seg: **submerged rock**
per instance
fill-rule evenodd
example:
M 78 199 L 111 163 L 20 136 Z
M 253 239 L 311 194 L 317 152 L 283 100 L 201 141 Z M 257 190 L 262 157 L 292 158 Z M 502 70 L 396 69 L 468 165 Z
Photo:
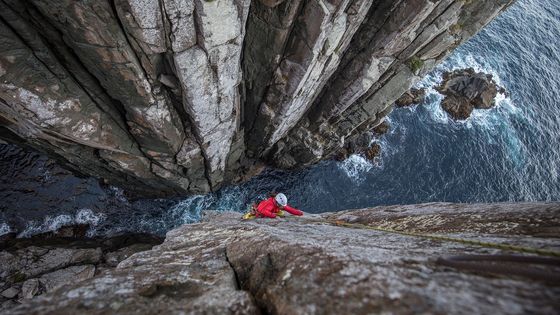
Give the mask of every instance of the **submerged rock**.
M 495 106 L 495 98 L 498 92 L 504 94 L 505 90 L 497 85 L 493 79 L 491 74 L 487 74 L 480 72 L 477 73 L 472 67 L 467 69 L 459 69 L 452 72 L 445 72 L 443 75 L 443 82 L 435 89 L 445 96 L 441 104 L 442 108 L 453 118 L 457 120 L 463 120 L 469 117 L 474 109 L 488 109 Z
M 477 246 L 462 242 L 445 241 L 368 229 L 344 227 L 335 222 L 359 223 L 397 231 L 433 234 L 448 237 L 545 249 L 557 249 L 560 223 L 560 203 L 476 204 L 429 203 L 420 205 L 392 206 L 280 219 L 260 219 L 241 221 L 241 214 L 232 212 L 206 212 L 201 223 L 185 225 L 169 232 L 164 243 L 150 250 L 135 254 L 120 263 L 116 269 L 110 270 L 91 279 L 53 291 L 9 310 L 11 314 L 79 313 L 84 314 L 115 313 L 123 314 L 142 313 L 275 314 L 357 314 L 385 313 L 402 314 L 422 313 L 431 314 L 527 314 L 557 314 L 560 288 L 553 275 L 560 267 L 556 265 L 543 266 L 551 279 L 537 280 L 525 276 L 488 272 L 481 266 L 477 271 L 440 265 L 441 259 L 453 255 L 478 255 L 515 254 L 509 251 Z M 543 236 L 542 231 L 548 231 L 548 236 Z M 554 226 L 557 232 L 549 234 Z

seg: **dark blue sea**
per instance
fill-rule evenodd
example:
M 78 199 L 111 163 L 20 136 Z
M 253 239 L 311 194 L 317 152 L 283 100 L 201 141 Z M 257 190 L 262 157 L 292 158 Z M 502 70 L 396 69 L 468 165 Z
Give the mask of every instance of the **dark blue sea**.
M 391 128 L 388 134 L 376 139 L 382 146 L 382 156 L 371 162 L 355 154 L 343 162 L 326 161 L 304 170 L 291 172 L 269 170 L 244 185 L 227 187 L 213 194 L 184 198 L 128 201 L 119 189 L 112 187 L 101 187 L 95 179 L 76 178 L 48 163 L 46 158 L 31 154 L 29 164 L 43 174 L 41 188 L 20 189 L 38 177 L 19 174 L 18 189 L 5 189 L 0 195 L 5 201 L 0 207 L 0 234 L 15 231 L 22 236 L 55 229 L 65 224 L 90 223 L 90 235 L 113 234 L 128 231 L 140 231 L 161 234 L 178 225 L 198 221 L 202 209 L 245 211 L 248 204 L 273 191 L 285 193 L 294 207 L 312 213 L 386 205 L 420 203 L 436 201 L 457 202 L 545 201 L 560 200 L 560 48 L 560 4 L 554 0 L 520 0 L 459 49 L 417 85 L 428 89 L 428 95 L 424 103 L 412 108 L 395 109 L 388 117 Z M 441 96 L 431 88 L 439 82 L 443 71 L 467 67 L 493 74 L 495 80 L 508 91 L 505 95 L 498 95 L 495 107 L 489 110 L 475 110 L 472 117 L 463 122 L 452 121 L 440 107 Z M 46 178 L 55 169 L 63 175 L 64 181 Z M 68 190 L 69 185 L 81 187 Z

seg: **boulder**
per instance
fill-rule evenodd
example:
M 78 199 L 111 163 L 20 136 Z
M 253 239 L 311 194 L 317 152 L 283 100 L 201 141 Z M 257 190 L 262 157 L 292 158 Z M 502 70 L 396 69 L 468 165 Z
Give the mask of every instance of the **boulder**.
M 74 232 L 75 228 L 63 228 L 59 230 L 34 236 L 29 238 L 22 238 L 10 239 L 0 244 L 5 250 L 0 251 L 0 290 L 2 297 L 9 300 L 2 304 L 2 308 L 8 308 L 22 302 L 55 290 L 63 286 L 77 283 L 91 278 L 97 273 L 102 273 L 112 269 L 121 261 L 135 253 L 151 249 L 154 245 L 162 243 L 162 238 L 146 234 L 125 234 L 103 239 L 82 238 Z
M 367 159 L 372 160 L 379 155 L 381 151 L 381 147 L 379 143 L 373 142 L 375 137 L 387 132 L 390 124 L 383 122 L 375 128 L 374 127 L 373 132 L 369 131 L 363 132 L 359 136 L 354 138 L 347 141 L 346 145 L 333 155 L 333 158 L 338 161 L 342 161 L 346 159 L 353 154 L 357 154 L 365 156 Z
M 498 92 L 505 93 L 505 90 L 497 85 L 493 79 L 491 74 L 487 74 L 480 72 L 476 73 L 474 69 L 470 68 L 466 69 L 460 69 L 444 73 L 442 83 L 435 89 L 444 96 L 441 106 L 453 119 L 460 120 L 468 119 L 474 109 L 488 109 L 495 106 L 495 98 Z
M 410 90 L 406 92 L 399 98 L 395 101 L 395 106 L 398 107 L 407 107 L 420 104 L 424 99 L 426 94 L 426 89 L 424 88 L 417 89 L 415 88 L 411 88 Z
M 370 160 L 372 160 L 376 157 L 380 155 L 381 151 L 381 146 L 377 143 L 373 143 L 365 152 L 365 157 Z
M 390 128 L 390 125 L 387 120 L 384 120 L 384 121 L 375 127 L 374 126 L 373 132 L 378 135 L 383 135 L 383 134 L 387 133 Z
M 101 261 L 102 253 L 100 248 L 73 249 L 71 248 L 56 248 L 52 249 L 33 247 L 29 247 L 16 252 L 19 259 L 19 270 L 29 278 L 54 270 L 66 267 L 71 265 L 83 263 L 97 263 Z

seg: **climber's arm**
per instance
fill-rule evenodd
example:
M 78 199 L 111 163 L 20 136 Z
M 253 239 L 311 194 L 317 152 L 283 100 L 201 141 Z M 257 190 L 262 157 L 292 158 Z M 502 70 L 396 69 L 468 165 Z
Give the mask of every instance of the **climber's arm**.
M 281 209 L 288 211 L 287 212 L 293 215 L 295 215 L 299 216 L 303 215 L 303 212 L 299 210 L 289 206 L 288 204 Z

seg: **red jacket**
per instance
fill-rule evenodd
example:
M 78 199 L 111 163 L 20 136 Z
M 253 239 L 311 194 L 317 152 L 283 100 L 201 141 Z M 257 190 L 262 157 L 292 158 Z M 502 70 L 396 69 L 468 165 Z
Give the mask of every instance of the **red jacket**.
M 275 218 L 277 213 L 282 210 L 289 212 L 290 214 L 299 216 L 303 215 L 303 212 L 297 209 L 293 208 L 288 205 L 281 207 L 275 201 L 274 197 L 271 197 L 261 202 L 260 202 L 256 208 L 256 217 L 264 217 Z

